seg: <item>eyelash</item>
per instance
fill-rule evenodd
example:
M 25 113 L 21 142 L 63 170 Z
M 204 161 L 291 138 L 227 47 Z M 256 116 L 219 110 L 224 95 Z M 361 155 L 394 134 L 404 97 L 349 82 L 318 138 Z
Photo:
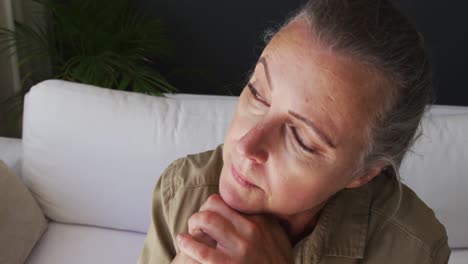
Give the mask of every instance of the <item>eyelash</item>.
M 300 146 L 302 148 L 306 151 L 310 153 L 316 153 L 316 149 L 315 148 L 311 148 L 305 145 L 299 136 L 297 132 L 297 130 L 294 126 L 290 126 L 290 128 L 297 142 Z
M 297 132 L 297 129 L 293 126 L 289 126 L 297 143 L 302 149 L 310 153 L 316 153 L 316 149 L 315 148 L 311 148 L 305 145 L 299 136 Z M 248 86 L 250 92 L 252 97 L 256 100 L 268 106 L 269 106 L 259 95 L 257 91 L 253 86 L 253 85 L 249 83 L 247 86 Z
M 251 94 L 254 98 L 256 100 L 267 106 L 271 106 L 258 94 L 258 91 L 254 88 L 252 84 L 249 83 L 248 86 L 249 90 Z

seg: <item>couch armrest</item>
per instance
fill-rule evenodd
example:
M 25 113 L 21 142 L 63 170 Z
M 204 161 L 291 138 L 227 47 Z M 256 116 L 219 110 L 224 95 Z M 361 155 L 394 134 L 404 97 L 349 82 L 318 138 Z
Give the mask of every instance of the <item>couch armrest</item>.
M 12 138 L 0 137 L 0 160 L 3 160 L 8 167 L 18 176 L 22 177 L 21 172 L 22 149 L 22 140 L 17 138 Z

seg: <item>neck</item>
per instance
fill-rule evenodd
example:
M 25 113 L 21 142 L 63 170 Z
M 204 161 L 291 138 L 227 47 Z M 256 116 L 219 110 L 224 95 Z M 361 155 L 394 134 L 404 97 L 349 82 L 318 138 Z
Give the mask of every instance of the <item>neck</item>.
M 275 215 L 288 236 L 290 241 L 293 246 L 298 242 L 311 233 L 314 229 L 319 219 L 320 213 L 324 206 L 325 206 L 326 202 L 323 203 L 311 209 L 292 215 L 285 215 L 287 216 L 279 215 Z

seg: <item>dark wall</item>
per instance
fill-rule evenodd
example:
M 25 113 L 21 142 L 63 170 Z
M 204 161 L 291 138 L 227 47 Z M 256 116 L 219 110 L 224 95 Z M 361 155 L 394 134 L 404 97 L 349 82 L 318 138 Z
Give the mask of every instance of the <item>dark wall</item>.
M 431 54 L 432 64 L 434 68 L 434 79 L 437 104 L 460 105 L 468 106 L 468 86 L 465 80 L 468 68 L 468 1 L 448 1 L 426 0 L 399 0 L 398 2 L 404 12 L 412 17 L 419 31 L 423 33 L 426 46 Z
M 207 0 L 203 1 L 146 0 L 134 0 L 135 5 L 139 8 L 160 17 L 166 26 L 177 51 L 174 64 L 166 65 L 167 70 L 175 67 L 183 70 L 178 74 L 173 74 L 170 80 L 179 88 L 179 92 L 210 94 L 238 94 L 245 82 L 249 71 L 254 64 L 263 47 L 262 35 L 265 29 L 279 25 L 287 15 L 298 8 L 305 1 L 299 0 L 280 1 L 276 0 L 232 1 Z M 466 14 L 468 10 L 468 1 L 455 1 L 445 2 L 434 0 L 398 0 L 397 2 L 405 13 L 412 17 L 419 31 L 423 33 L 426 45 L 430 52 L 434 68 L 436 97 L 437 104 L 464 105 L 468 106 L 468 86 L 464 83 L 465 72 L 468 68 L 468 18 Z

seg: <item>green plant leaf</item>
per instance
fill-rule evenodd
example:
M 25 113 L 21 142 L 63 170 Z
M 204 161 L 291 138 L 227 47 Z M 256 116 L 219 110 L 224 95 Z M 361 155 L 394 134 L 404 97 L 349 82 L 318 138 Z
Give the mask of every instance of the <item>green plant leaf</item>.
M 108 0 L 31 0 L 44 6 L 46 19 L 41 23 L 33 18 L 31 24 L 15 22 L 15 30 L 0 27 L 0 53 L 17 56 L 21 72 L 22 92 L 18 95 L 21 99 L 32 85 L 43 80 L 55 78 L 85 83 L 114 89 L 132 91 L 155 95 L 177 91 L 157 69 L 157 62 L 169 60 L 174 53 L 172 45 L 168 39 L 163 25 L 160 20 L 132 9 L 128 0 L 114 0 L 110 5 Z M 13 112 L 15 107 L 22 110 L 22 101 L 15 99 L 8 101 L 3 109 Z M 45 69 L 50 67 L 50 73 Z

